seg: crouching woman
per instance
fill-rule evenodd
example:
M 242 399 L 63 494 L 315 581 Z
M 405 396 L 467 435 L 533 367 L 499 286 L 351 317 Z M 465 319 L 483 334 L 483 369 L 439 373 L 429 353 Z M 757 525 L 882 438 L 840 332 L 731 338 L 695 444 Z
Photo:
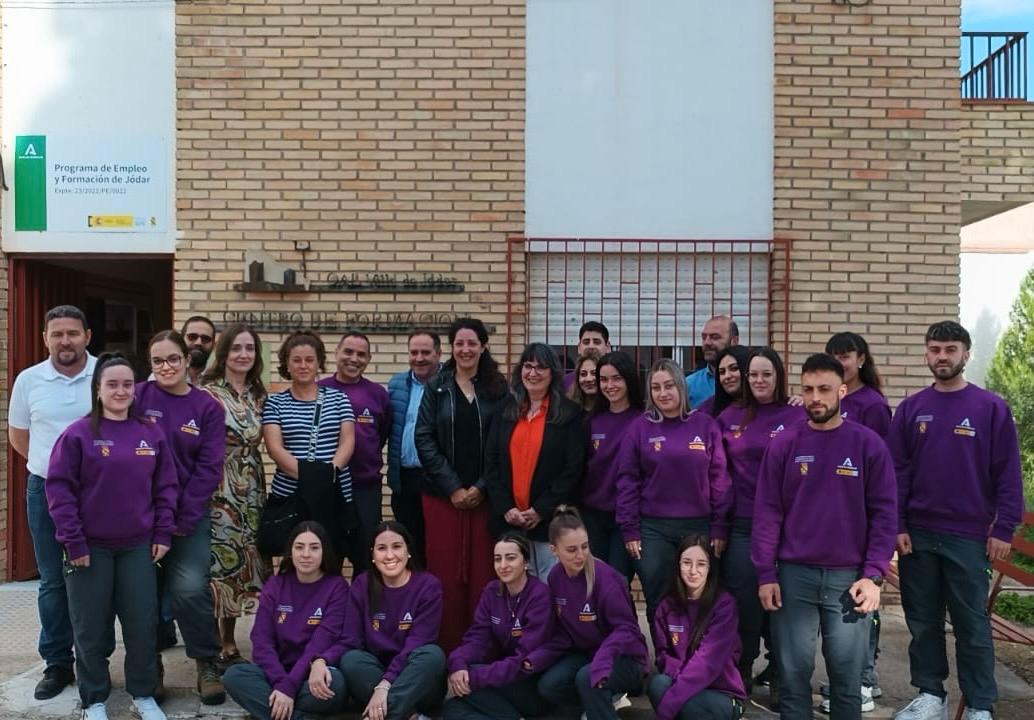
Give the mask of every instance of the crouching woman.
M 701 536 L 690 536 L 683 540 L 678 549 L 672 590 L 658 607 L 654 621 L 654 637 L 657 643 L 656 658 L 658 672 L 648 683 L 648 694 L 659 720 L 735 720 L 743 714 L 744 686 L 738 667 L 740 648 L 735 601 L 730 594 L 719 588 L 717 563 L 707 539 Z
M 304 521 L 296 526 L 290 533 L 278 574 L 266 582 L 262 589 L 259 605 L 251 635 L 254 663 L 240 663 L 228 668 L 223 677 L 224 686 L 232 698 L 257 720 L 291 720 L 308 715 L 320 715 L 338 712 L 344 704 L 344 679 L 336 665 L 341 653 L 333 648 L 339 639 L 348 603 L 348 584 L 341 575 L 328 533 L 318 522 Z

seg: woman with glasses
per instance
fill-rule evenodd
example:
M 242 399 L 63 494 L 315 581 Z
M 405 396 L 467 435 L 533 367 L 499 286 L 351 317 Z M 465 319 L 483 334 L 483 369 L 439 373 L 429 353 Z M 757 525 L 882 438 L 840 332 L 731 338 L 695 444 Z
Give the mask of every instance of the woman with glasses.
M 224 667 L 241 661 L 234 634 L 237 617 L 255 614 L 263 581 L 269 576 L 269 568 L 255 547 L 256 534 L 266 493 L 262 458 L 259 449 L 262 439 L 261 415 L 266 393 L 262 380 L 262 346 L 258 334 L 246 324 L 235 324 L 226 328 L 216 345 L 214 366 L 202 377 L 202 387 L 223 406 L 225 418 L 226 446 L 223 477 L 211 503 L 212 543 L 211 587 L 222 647 L 221 663 Z
M 548 522 L 557 506 L 574 501 L 584 468 L 585 442 L 581 408 L 563 395 L 563 374 L 557 354 L 546 344 L 533 343 L 526 347 L 514 368 L 511 379 L 511 396 L 505 400 L 488 445 L 486 484 L 492 508 L 490 528 L 496 535 L 508 531 L 522 532 L 529 538 L 532 552 L 531 573 L 543 579 L 556 562 L 548 541 Z
M 217 662 L 221 649 L 215 620 L 210 583 L 211 555 L 211 529 L 210 502 L 222 478 L 225 449 L 225 416 L 222 406 L 209 394 L 189 384 L 187 380 L 188 348 L 182 336 L 174 330 L 164 330 L 152 337 L 147 348 L 154 379 L 138 384 L 135 394 L 135 408 L 140 415 L 161 429 L 171 448 L 179 482 L 175 528 L 171 548 L 162 562 L 164 574 L 164 594 L 183 635 L 187 656 L 195 660 L 197 667 L 197 689 L 204 704 L 220 704 L 225 698 Z
M 479 319 L 459 318 L 451 326 L 448 334 L 452 355 L 437 376 L 428 381 L 422 400 L 415 432 L 415 443 L 425 475 L 422 502 L 427 531 L 426 548 L 428 570 L 441 580 L 445 609 L 442 620 L 440 643 L 447 652 L 456 647 L 471 620 L 482 590 L 492 577 L 491 563 L 492 537 L 489 532 L 484 473 L 486 440 L 503 398 L 507 393 L 507 385 L 488 349 L 489 331 Z

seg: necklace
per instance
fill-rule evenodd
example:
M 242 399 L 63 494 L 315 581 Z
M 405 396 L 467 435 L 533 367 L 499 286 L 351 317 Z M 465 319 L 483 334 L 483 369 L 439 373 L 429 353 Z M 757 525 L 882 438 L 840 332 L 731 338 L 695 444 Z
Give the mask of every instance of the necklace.
M 514 603 L 511 606 L 510 600 L 511 596 L 507 592 L 507 606 L 510 611 L 512 619 L 517 617 L 517 610 L 519 607 L 520 599 L 523 592 L 523 588 L 516 596 Z

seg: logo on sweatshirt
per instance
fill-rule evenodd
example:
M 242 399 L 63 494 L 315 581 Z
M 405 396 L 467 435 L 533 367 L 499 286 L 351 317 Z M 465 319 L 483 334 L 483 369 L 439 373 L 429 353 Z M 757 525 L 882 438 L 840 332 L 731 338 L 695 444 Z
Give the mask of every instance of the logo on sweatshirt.
M 671 644 L 674 648 L 680 643 L 681 637 L 685 630 L 683 625 L 668 624 L 668 629 L 670 636 Z
M 364 408 L 361 414 L 356 419 L 357 423 L 362 424 L 375 424 L 375 419 L 372 415 L 369 408 Z
M 144 412 L 144 418 L 152 424 L 156 424 L 158 420 L 163 417 L 163 411 L 156 409 L 146 409 Z
M 110 456 L 111 448 L 114 444 L 114 442 L 109 440 L 95 439 L 92 446 L 101 448 L 100 452 L 102 457 L 106 457 Z
M 781 424 L 774 429 L 769 433 L 769 437 L 772 438 L 776 437 L 780 433 L 785 430 L 785 425 Z
M 558 617 L 562 615 L 564 609 L 567 603 L 567 599 L 562 597 L 556 597 L 554 600 L 556 607 L 556 612 Z
M 738 425 L 730 425 L 729 428 L 734 439 L 739 439 L 742 435 L 745 426 Z
M 598 450 L 600 446 L 602 440 L 606 439 L 606 434 L 602 433 L 597 433 L 591 435 L 593 449 Z
M 934 415 L 920 415 L 916 417 L 915 421 L 917 425 L 919 434 L 925 434 L 928 428 L 928 424 L 934 420 Z
M 145 440 L 141 440 L 138 446 L 135 451 L 136 456 L 155 456 L 156 452 Z
M 663 443 L 666 442 L 666 436 L 655 436 L 657 437 L 648 438 L 648 443 L 652 444 L 655 452 L 660 452 L 662 448 Z
M 523 629 L 519 618 L 515 618 L 514 624 L 512 628 L 510 633 L 512 638 L 520 638 L 523 634 Z
M 277 624 L 284 624 L 286 621 L 288 616 L 293 610 L 293 606 L 289 605 L 278 605 L 277 610 Z
M 976 430 L 971 426 L 968 416 L 955 426 L 953 431 L 955 435 L 974 437 L 976 436 Z
M 322 619 L 322 608 L 318 607 L 309 617 L 307 621 L 307 625 L 314 626 L 320 624 Z
M 590 603 L 586 602 L 579 613 L 578 618 L 580 622 L 596 622 L 597 618 L 597 614 L 592 609 Z
M 413 618 L 410 612 L 407 611 L 403 616 L 398 625 L 398 629 L 401 631 L 407 631 L 411 629 L 413 621 Z
M 837 468 L 835 472 L 839 476 L 859 477 L 859 471 L 853 463 L 850 457 L 847 457 Z
M 372 618 L 371 626 L 374 631 L 379 631 L 381 626 L 381 622 L 386 619 L 386 615 L 382 612 L 378 612 L 373 615 Z
M 490 620 L 493 625 L 499 625 L 502 623 L 502 619 L 496 616 L 490 616 Z
M 690 441 L 688 445 L 688 449 L 696 451 L 706 451 L 706 446 L 700 436 L 695 436 L 692 441 Z
M 799 466 L 800 474 L 803 476 L 807 475 L 809 470 L 809 464 L 815 462 L 815 457 L 810 455 L 795 456 L 794 463 Z
M 200 435 L 200 431 L 194 419 L 192 418 L 185 424 L 181 425 L 180 430 L 182 432 L 196 436 Z

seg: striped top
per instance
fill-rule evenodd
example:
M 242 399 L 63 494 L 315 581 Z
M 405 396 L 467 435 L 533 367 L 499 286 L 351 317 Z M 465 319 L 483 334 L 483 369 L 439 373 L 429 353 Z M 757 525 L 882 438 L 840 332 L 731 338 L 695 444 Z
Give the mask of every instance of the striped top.
M 295 458 L 303 460 L 307 459 L 316 404 L 316 400 L 308 401 L 296 399 L 289 389 L 268 396 L 263 409 L 262 425 L 276 424 L 280 426 L 284 448 Z M 345 422 L 355 422 L 354 414 L 347 396 L 335 389 L 327 387 L 321 412 L 314 461 L 331 462 L 337 449 L 341 426 Z M 278 467 L 273 478 L 271 494 L 282 497 L 293 494 L 297 488 L 297 480 L 288 477 Z M 349 503 L 352 498 L 352 484 L 350 471 L 347 466 L 339 470 L 338 476 L 343 497 Z

